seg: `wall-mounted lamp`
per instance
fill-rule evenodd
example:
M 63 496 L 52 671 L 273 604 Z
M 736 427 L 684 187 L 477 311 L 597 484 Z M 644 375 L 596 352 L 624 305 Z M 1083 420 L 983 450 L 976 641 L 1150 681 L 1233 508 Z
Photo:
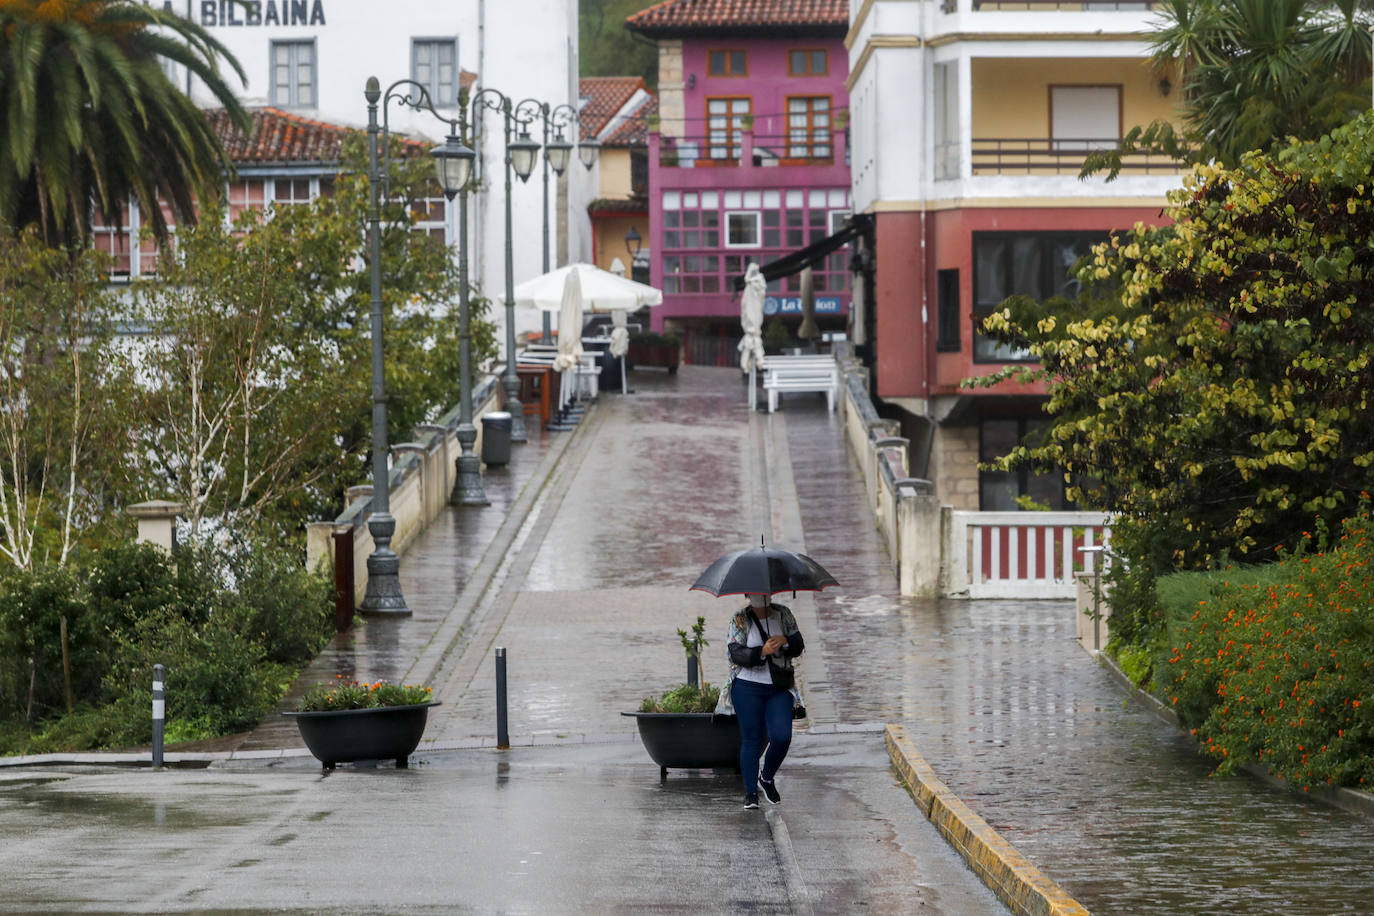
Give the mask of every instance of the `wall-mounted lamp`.
M 695 74 L 693 73 L 688 75 L 686 85 L 689 90 L 694 89 L 695 85 Z
M 636 227 L 631 226 L 624 238 L 627 251 L 630 255 L 632 264 L 635 264 L 642 247 L 642 237 Z
M 1160 79 L 1158 85 L 1159 90 L 1163 96 L 1167 97 L 1171 93 L 1172 85 L 1167 77 Z

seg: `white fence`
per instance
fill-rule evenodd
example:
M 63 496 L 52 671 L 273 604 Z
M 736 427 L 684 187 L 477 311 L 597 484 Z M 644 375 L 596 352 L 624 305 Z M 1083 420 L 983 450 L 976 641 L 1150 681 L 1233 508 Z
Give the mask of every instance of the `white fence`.
M 942 552 L 949 563 L 946 594 L 966 592 L 969 598 L 1075 598 L 1077 574 L 1092 571 L 1100 552 L 1082 549 L 1107 545 L 1109 516 L 1099 512 L 991 512 L 951 511 L 946 538 L 948 545 Z
M 1073 599 L 1077 593 L 1076 575 L 1091 573 L 1103 555 L 1100 549 L 1109 542 L 1109 515 L 1098 512 L 963 512 L 940 504 L 929 482 L 908 476 L 908 442 L 897 434 L 896 422 L 878 418 L 864 384 L 862 367 L 843 365 L 841 406 L 846 436 L 861 469 L 872 512 L 898 574 L 901 594 L 911 596 Z

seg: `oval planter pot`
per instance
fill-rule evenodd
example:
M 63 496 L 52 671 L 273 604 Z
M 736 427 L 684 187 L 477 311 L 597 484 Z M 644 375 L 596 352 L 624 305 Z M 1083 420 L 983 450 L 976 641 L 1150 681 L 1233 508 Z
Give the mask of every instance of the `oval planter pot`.
M 426 726 L 428 709 L 441 704 L 437 701 L 430 703 L 365 709 L 294 712 L 282 713 L 295 719 L 301 735 L 309 750 L 327 770 L 332 770 L 337 763 L 364 760 L 395 759 L 397 768 L 407 768 L 409 756 L 418 745 Z
M 741 743 L 737 720 L 734 716 L 721 716 L 711 713 L 655 713 L 631 712 L 621 714 L 636 717 L 641 741 L 652 759 L 661 766 L 661 776 L 666 776 L 668 768 L 697 769 L 739 769 Z

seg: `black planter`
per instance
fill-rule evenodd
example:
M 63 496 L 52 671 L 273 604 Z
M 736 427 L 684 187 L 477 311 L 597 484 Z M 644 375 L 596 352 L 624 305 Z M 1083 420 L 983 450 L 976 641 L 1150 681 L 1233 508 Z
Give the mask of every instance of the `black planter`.
M 298 712 L 287 712 L 283 714 L 295 719 L 302 737 L 311 752 L 327 770 L 332 770 L 337 763 L 364 760 L 394 759 L 398 768 L 407 768 L 409 756 L 418 745 L 426 726 L 428 707 L 440 705 L 438 701 L 430 703 L 365 709 Z
M 739 769 L 741 743 L 737 720 L 734 716 L 722 716 L 711 713 L 652 713 L 635 712 L 621 714 L 636 717 L 641 741 L 652 759 L 661 766 L 661 775 L 666 776 L 668 768 L 695 769 Z

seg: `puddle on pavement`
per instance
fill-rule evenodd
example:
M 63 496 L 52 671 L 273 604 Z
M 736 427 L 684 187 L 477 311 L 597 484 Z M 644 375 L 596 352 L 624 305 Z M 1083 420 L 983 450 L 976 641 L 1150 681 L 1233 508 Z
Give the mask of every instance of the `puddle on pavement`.
M 114 793 L 55 791 L 50 784 L 61 780 L 51 780 L 44 784 L 32 784 L 16 789 L 0 787 L 0 812 L 13 807 L 35 810 L 42 816 L 76 816 L 87 822 L 98 822 L 121 829 L 155 828 L 162 830 L 193 830 L 211 827 L 242 826 L 260 820 L 263 811 L 276 810 L 295 792 L 255 792 L 247 800 L 201 791 L 195 803 L 131 795 L 125 792 Z

